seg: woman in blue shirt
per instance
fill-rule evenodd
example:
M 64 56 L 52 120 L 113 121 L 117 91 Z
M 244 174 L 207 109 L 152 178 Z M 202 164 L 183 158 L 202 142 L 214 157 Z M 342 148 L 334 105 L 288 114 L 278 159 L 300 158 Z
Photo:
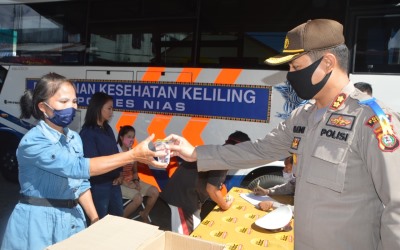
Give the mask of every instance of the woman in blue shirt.
M 108 121 L 112 118 L 113 110 L 113 98 L 107 94 L 102 92 L 96 92 L 91 98 L 87 110 L 83 127 L 80 133 L 83 143 L 84 157 L 93 157 L 111 155 L 119 152 L 116 139 L 112 129 L 108 123 Z M 100 219 L 109 214 L 123 216 L 123 206 L 122 195 L 120 185 L 122 182 L 122 176 L 120 175 L 122 171 L 122 167 L 107 173 L 90 178 L 91 190 L 94 203 Z
M 88 178 L 108 172 L 133 161 L 138 161 L 158 167 L 166 168 L 166 164 L 158 163 L 153 157 L 164 155 L 162 151 L 154 152 L 149 150 L 148 143 L 153 139 L 154 134 L 129 151 L 104 157 L 84 158 L 81 138 L 79 134 L 66 127 L 72 122 L 77 106 L 76 90 L 73 83 L 64 77 L 54 73 L 49 73 L 39 80 L 33 92 L 27 91 L 20 99 L 21 113 L 21 118 L 28 118 L 32 116 L 39 120 L 38 124 L 24 135 L 17 150 L 17 158 L 19 165 L 20 200 L 14 209 L 9 219 L 1 248 L 3 250 L 16 249 L 29 250 L 43 249 L 48 246 L 65 239 L 87 227 L 84 212 L 92 223 L 98 220 L 98 215 L 94 206 Z

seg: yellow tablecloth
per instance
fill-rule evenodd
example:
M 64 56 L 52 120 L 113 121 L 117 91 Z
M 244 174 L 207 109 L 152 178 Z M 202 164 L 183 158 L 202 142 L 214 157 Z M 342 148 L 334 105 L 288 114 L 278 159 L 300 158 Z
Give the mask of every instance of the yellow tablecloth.
M 288 232 L 275 232 L 264 229 L 255 225 L 255 221 L 268 213 L 258 209 L 252 204 L 240 197 L 240 193 L 247 193 L 251 190 L 235 187 L 230 190 L 228 194 L 234 198 L 233 206 L 227 211 L 221 211 L 217 205 L 193 232 L 190 236 L 196 237 L 215 242 L 226 244 L 225 250 L 245 250 L 270 249 L 294 249 L 294 234 L 293 229 Z M 293 228 L 293 218 L 290 223 Z

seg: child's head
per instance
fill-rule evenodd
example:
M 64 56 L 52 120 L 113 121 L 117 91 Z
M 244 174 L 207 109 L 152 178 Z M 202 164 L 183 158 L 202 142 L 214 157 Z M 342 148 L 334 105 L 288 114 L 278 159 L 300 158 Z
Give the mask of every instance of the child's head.
M 118 138 L 117 140 L 118 144 L 122 147 L 124 146 L 128 148 L 131 148 L 133 144 L 135 136 L 135 128 L 129 125 L 125 125 L 127 126 L 121 126 L 118 134 Z
M 225 146 L 227 144 L 234 145 L 238 143 L 246 141 L 250 141 L 250 140 L 249 136 L 245 133 L 240 131 L 235 131 L 234 133 L 230 134 L 228 138 L 225 142 Z

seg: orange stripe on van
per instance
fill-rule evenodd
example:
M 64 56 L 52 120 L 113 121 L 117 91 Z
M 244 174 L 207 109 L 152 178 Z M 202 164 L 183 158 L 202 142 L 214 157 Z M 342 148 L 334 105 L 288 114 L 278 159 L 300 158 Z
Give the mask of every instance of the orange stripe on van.
M 118 121 L 115 126 L 116 126 L 116 131 L 119 131 L 121 126 L 129 125 L 133 126 L 137 117 L 139 113 L 126 112 L 122 112 L 122 113 L 119 120 Z
M 141 80 L 144 81 L 159 81 L 159 80 L 161 76 L 161 72 L 163 72 L 165 71 L 165 67 L 149 67 L 146 71 L 146 72 L 143 76 Z
M 204 118 L 192 117 L 189 121 L 186 126 L 182 131 L 182 136 L 186 138 L 192 145 L 196 145 L 196 146 L 205 144 L 201 137 L 202 132 L 207 125 L 210 119 L 208 118 Z
M 150 134 L 155 133 L 155 139 L 160 139 L 166 137 L 164 131 L 172 117 L 164 115 L 155 115 L 148 127 L 148 133 Z M 160 192 L 161 190 L 151 170 L 148 166 L 143 166 L 138 169 L 139 175 L 143 180 L 145 182 L 149 184 L 157 187 Z M 161 77 L 161 72 L 165 72 L 165 67 L 149 67 L 146 71 L 141 80 L 144 81 L 159 81 Z
M 155 115 L 148 127 L 148 133 L 150 134 L 154 133 L 155 135 L 155 139 L 162 139 L 166 137 L 165 132 L 164 132 L 169 123 L 172 118 L 172 116 L 168 115 Z
M 203 131 L 207 125 L 210 119 L 208 118 L 204 118 L 193 117 L 189 121 L 185 128 L 182 131 L 182 135 L 193 145 L 203 145 L 204 141 L 202 140 L 201 135 Z M 222 69 L 214 82 L 216 84 L 234 84 L 242 71 L 241 69 Z M 187 71 L 185 70 L 182 72 L 189 72 L 194 69 L 187 69 Z M 198 75 L 201 71 L 199 68 Z
M 186 82 L 190 83 L 191 82 L 195 82 L 202 69 L 203 68 L 183 68 L 182 72 L 181 73 L 177 79 L 176 81 L 179 82 Z
M 216 79 L 214 83 L 217 84 L 234 84 L 241 73 L 242 71 L 242 69 L 222 69 L 220 73 Z

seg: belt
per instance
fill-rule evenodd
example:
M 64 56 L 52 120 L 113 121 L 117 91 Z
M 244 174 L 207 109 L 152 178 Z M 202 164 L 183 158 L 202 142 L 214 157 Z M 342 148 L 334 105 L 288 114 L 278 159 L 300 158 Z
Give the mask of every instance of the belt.
M 21 203 L 38 206 L 52 207 L 63 208 L 71 208 L 75 207 L 78 203 L 78 199 L 72 200 L 74 199 L 56 199 L 42 198 L 26 196 L 22 195 L 23 196 L 20 196 L 19 202 Z

